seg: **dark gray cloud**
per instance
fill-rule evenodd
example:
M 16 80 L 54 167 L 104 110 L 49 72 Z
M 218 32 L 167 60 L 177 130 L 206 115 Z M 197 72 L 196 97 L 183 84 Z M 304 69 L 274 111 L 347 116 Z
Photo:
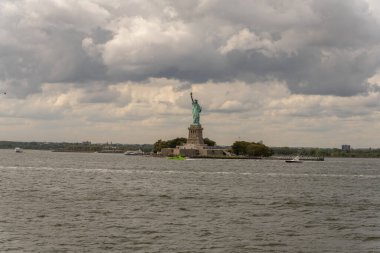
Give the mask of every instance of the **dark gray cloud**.
M 39 92 L 43 83 L 74 83 L 81 87 L 90 87 L 97 83 L 110 84 L 123 81 L 143 81 L 154 76 L 180 80 L 188 84 L 205 82 L 211 80 L 221 82 L 239 80 L 249 83 L 271 80 L 284 81 L 293 93 L 349 96 L 368 91 L 367 80 L 379 70 L 380 40 L 378 13 L 371 11 L 369 3 L 364 0 L 326 0 L 288 1 L 272 0 L 248 1 L 244 0 L 154 1 L 101 1 L 97 0 L 73 1 L 18 1 L 4 0 L 0 5 L 0 81 L 2 86 L 15 96 L 22 97 L 32 93 Z
M 9 91 L 9 95 L 23 97 L 40 90 L 42 84 L 49 82 L 73 82 L 79 84 L 89 80 L 100 80 L 105 77 L 106 69 L 104 65 L 91 57 L 82 49 L 82 41 L 86 34 L 94 33 L 94 37 L 101 39 L 100 29 L 92 28 L 84 21 L 84 17 L 74 16 L 63 6 L 46 1 L 46 5 L 40 6 L 37 1 L 23 1 L 3 1 L 0 5 L 0 35 L 1 39 L 0 46 L 0 79 L 3 87 Z M 70 9 L 76 9 L 73 5 Z

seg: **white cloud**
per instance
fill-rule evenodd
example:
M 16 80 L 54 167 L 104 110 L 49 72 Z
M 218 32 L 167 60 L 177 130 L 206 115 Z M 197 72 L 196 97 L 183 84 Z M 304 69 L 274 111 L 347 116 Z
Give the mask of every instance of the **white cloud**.
M 114 35 L 113 39 L 107 42 L 104 46 L 103 57 L 104 63 L 112 69 L 120 70 L 131 72 L 145 72 L 164 70 L 170 64 L 174 57 L 180 58 L 190 53 L 189 49 L 192 48 L 192 44 L 193 40 L 192 35 L 188 27 L 183 23 L 178 21 L 164 22 L 158 19 L 145 19 L 142 17 L 133 17 L 131 18 L 125 18 L 118 20 L 110 25 L 113 29 Z
M 72 84 L 44 84 L 41 93 L 29 96 L 23 100 L 5 97 L 0 101 L 0 105 L 3 109 L 0 119 L 3 123 L 0 135 L 0 139 L 13 139 L 18 140 L 22 137 L 28 140 L 64 140 L 75 141 L 90 140 L 96 142 L 109 141 L 135 143 L 151 143 L 160 138 L 167 139 L 187 135 L 187 128 L 191 121 L 190 89 L 177 90 L 180 80 L 159 79 L 151 79 L 143 85 L 137 82 L 120 83 L 106 87 L 99 85 L 97 89 L 79 88 Z M 376 146 L 376 139 L 366 138 L 365 133 L 375 133 L 380 121 L 380 93 L 376 92 L 350 97 L 303 95 L 292 95 L 283 82 L 274 82 L 246 84 L 242 82 L 226 83 L 218 83 L 210 82 L 193 85 L 191 89 L 203 108 L 201 119 L 207 137 L 214 139 L 221 144 L 230 144 L 238 138 L 255 141 L 263 140 L 266 144 L 279 146 L 283 145 L 298 146 L 338 146 L 344 142 L 353 143 L 357 146 Z M 30 127 L 47 129 L 44 136 L 38 128 L 32 136 L 20 135 L 20 131 L 27 132 Z M 360 140 L 354 136 L 362 136 Z M 76 129 L 70 133 L 70 128 Z M 20 122 L 24 122 L 22 127 Z
M 246 29 L 242 29 L 241 31 L 229 38 L 227 42 L 224 46 L 219 49 L 221 53 L 225 54 L 233 50 L 245 50 L 254 49 L 260 52 L 269 57 L 271 57 L 276 53 L 276 48 L 274 44 L 270 38 L 260 37 Z

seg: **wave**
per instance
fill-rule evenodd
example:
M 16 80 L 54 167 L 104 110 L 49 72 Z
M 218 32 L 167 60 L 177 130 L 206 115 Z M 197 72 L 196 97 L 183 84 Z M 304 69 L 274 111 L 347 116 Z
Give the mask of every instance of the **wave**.
M 325 173 L 321 174 L 313 173 L 288 173 L 266 172 L 248 172 L 226 171 L 200 171 L 168 170 L 157 170 L 135 169 L 111 168 L 83 168 L 61 167 L 43 167 L 21 166 L 0 166 L 0 170 L 39 170 L 54 171 L 58 170 L 75 171 L 87 172 L 116 173 L 135 173 L 158 174 L 193 174 L 216 175 L 232 175 L 255 176 L 282 177 L 329 177 L 340 178 L 338 177 L 347 178 L 362 178 L 369 179 L 380 178 L 380 175 L 352 174 L 331 174 Z

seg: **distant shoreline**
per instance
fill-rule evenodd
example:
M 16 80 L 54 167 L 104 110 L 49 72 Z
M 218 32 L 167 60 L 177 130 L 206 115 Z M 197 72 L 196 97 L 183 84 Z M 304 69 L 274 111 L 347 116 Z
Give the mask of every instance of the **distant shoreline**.
M 45 150 L 59 152 L 93 153 L 97 152 L 100 153 L 123 153 L 127 151 L 137 150 L 141 150 L 146 153 L 151 153 L 153 150 L 153 144 L 131 144 L 109 143 L 100 144 L 100 143 L 83 142 L 79 143 L 59 142 L 26 142 L 4 141 L 0 141 L 0 149 L 14 149 L 17 147 L 27 150 Z M 380 158 L 380 149 L 374 149 L 370 148 L 364 149 L 351 149 L 350 151 L 346 151 L 336 148 L 319 148 L 297 147 L 270 147 L 273 151 L 273 157 L 291 157 L 296 155 L 310 157 L 341 158 Z
M 231 157 L 225 156 L 221 157 L 217 156 L 208 156 L 190 157 L 196 159 L 213 159 L 218 160 L 216 159 L 233 160 L 286 160 L 291 159 L 297 155 L 295 153 L 294 155 L 282 156 L 278 156 L 276 155 L 268 157 L 261 157 L 239 156 L 229 156 Z M 83 153 L 91 154 L 89 153 L 110 154 L 123 154 L 124 156 L 125 151 L 117 150 L 119 151 L 102 151 L 78 150 L 79 151 L 71 150 L 61 150 L 41 149 L 21 148 L 27 152 L 28 150 L 33 151 L 42 151 L 58 153 Z M 327 158 L 328 159 L 340 158 L 351 159 L 357 158 L 366 159 L 379 159 L 380 157 L 356 156 L 344 156 L 322 157 L 308 157 L 310 156 L 302 157 L 301 155 L 301 160 L 306 161 L 323 161 Z M 153 154 L 147 154 L 143 155 L 138 155 L 141 156 L 150 157 L 167 158 L 164 156 Z M 0 150 L 10 150 L 14 151 L 14 148 L 0 148 Z M 129 155 L 132 156 L 139 156 L 137 155 Z

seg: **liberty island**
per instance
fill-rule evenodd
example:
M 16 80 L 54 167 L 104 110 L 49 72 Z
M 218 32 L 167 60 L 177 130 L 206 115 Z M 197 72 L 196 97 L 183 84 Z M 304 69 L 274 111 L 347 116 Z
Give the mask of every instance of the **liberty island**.
M 163 148 L 160 153 L 165 156 L 175 156 L 198 157 L 208 158 L 209 157 L 224 157 L 231 156 L 231 153 L 227 150 L 231 149 L 228 147 L 208 146 L 204 141 L 203 136 L 203 128 L 200 122 L 200 113 L 202 112 L 202 108 L 198 100 L 193 98 L 193 94 L 191 91 L 190 95 L 192 108 L 192 122 L 188 128 L 188 136 L 186 144 L 178 146 L 174 148 Z

